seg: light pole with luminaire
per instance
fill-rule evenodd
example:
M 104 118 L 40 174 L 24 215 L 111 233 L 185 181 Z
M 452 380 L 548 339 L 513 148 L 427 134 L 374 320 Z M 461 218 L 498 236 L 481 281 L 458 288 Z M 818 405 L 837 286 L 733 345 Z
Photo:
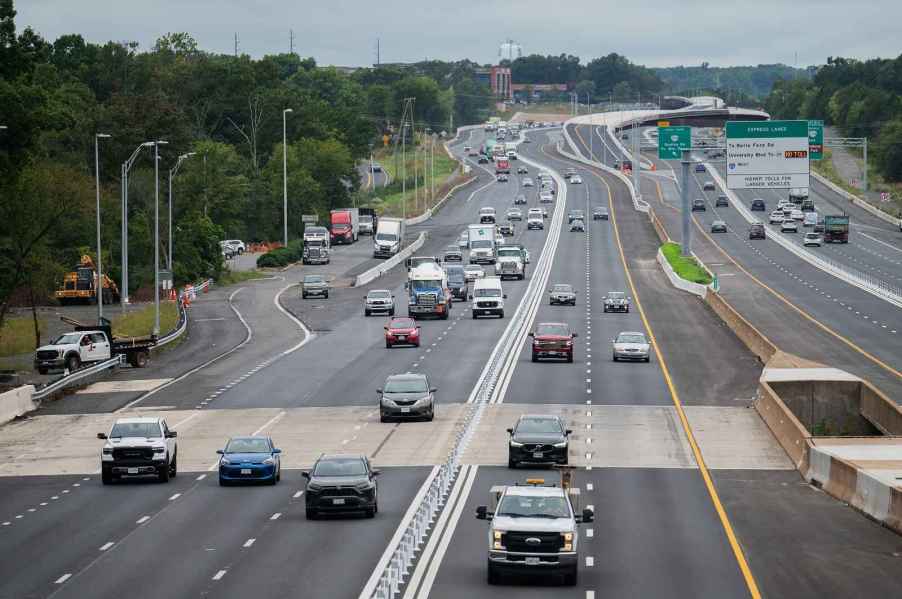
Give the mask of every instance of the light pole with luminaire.
M 176 164 L 173 168 L 169 170 L 169 190 L 168 213 L 168 258 L 167 265 L 171 276 L 173 265 L 173 229 L 172 225 L 173 217 L 173 189 L 172 184 L 174 176 L 176 175 L 183 161 L 188 158 L 195 155 L 197 152 L 189 152 L 178 157 Z
M 290 108 L 283 109 L 283 243 L 287 248 L 288 242 L 288 222 L 287 199 L 287 114 L 294 111 Z
M 122 164 L 121 171 L 121 180 L 122 190 L 121 194 L 122 202 L 122 216 L 121 220 L 122 228 L 121 234 L 122 238 L 121 245 L 121 273 L 120 303 L 124 312 L 129 301 L 128 268 L 128 174 L 139 154 L 142 149 L 154 145 L 154 142 L 144 142 L 137 147 L 127 161 Z
M 154 231 L 154 298 L 155 314 L 153 334 L 158 336 L 160 332 L 160 300 L 159 277 L 159 158 L 159 145 L 167 145 L 167 141 L 158 140 L 151 143 L 154 145 L 155 167 L 155 208 Z
M 98 325 L 102 325 L 101 320 L 103 316 L 103 282 L 102 259 L 101 234 L 100 199 L 99 155 L 99 140 L 112 137 L 109 134 L 95 133 L 95 165 L 96 187 L 96 227 L 97 249 L 96 278 L 95 290 L 98 309 Z

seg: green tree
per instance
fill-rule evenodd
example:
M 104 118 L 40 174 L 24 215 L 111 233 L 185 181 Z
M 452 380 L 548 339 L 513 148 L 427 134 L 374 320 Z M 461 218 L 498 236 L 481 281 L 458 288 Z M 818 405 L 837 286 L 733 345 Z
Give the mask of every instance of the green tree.
M 902 181 L 902 117 L 896 117 L 882 128 L 874 146 L 874 155 L 877 168 L 888 180 L 896 182 Z

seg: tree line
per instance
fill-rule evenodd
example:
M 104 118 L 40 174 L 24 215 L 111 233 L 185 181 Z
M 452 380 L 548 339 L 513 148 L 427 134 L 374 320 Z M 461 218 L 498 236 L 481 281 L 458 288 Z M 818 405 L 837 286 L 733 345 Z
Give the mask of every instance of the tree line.
M 218 243 L 219 239 L 276 240 L 282 237 L 282 171 L 283 109 L 293 110 L 286 117 L 290 238 L 301 233 L 300 215 L 350 205 L 360 183 L 355 164 L 398 127 L 403 98 L 415 97 L 414 118 L 416 129 L 440 130 L 480 121 L 488 115 L 492 102 L 487 88 L 474 82 L 474 63 L 421 63 L 408 68 L 375 68 L 349 73 L 317 66 L 315 60 L 289 53 L 255 58 L 204 52 L 188 33 L 169 33 L 144 52 L 130 43 L 91 44 L 75 33 L 47 41 L 29 27 L 17 32 L 13 0 L 0 0 L 0 127 L 0 214 L 0 324 L 10 305 L 30 296 L 46 299 L 82 254 L 95 254 L 95 132 L 112 136 L 99 141 L 103 261 L 107 274 L 120 281 L 121 166 L 143 142 L 162 140 L 160 165 L 161 262 L 166 264 L 169 173 L 180 155 L 190 153 L 173 180 L 173 272 L 178 283 L 218 275 L 223 267 Z M 153 281 L 153 236 L 156 181 L 152 148 L 140 149 L 128 178 L 129 276 L 131 291 L 146 292 Z
M 836 126 L 846 137 L 867 137 L 876 167 L 887 180 L 895 182 L 902 181 L 902 55 L 893 59 L 880 58 L 863 61 L 839 57 L 830 57 L 825 65 L 819 67 L 811 80 L 784 80 L 776 82 L 772 91 L 765 100 L 764 107 L 774 118 L 797 119 L 823 119 L 827 124 Z

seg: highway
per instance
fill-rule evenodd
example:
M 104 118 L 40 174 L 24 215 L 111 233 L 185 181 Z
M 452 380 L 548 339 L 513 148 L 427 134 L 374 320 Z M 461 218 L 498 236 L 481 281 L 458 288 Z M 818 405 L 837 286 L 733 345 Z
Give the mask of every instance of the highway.
M 747 237 L 748 222 L 732 207 L 717 209 L 713 203 L 722 190 L 704 191 L 701 186 L 712 177 L 691 168 L 689 198 L 704 198 L 708 210 L 691 214 L 696 226 L 693 232 L 696 252 L 720 277 L 721 291 L 742 313 L 780 347 L 801 356 L 847 370 L 871 381 L 892 398 L 902 399 L 902 309 L 820 270 L 771 240 L 751 241 Z M 673 172 L 670 163 L 647 155 L 658 167 L 658 175 L 643 174 L 643 195 L 652 205 L 674 239 L 680 240 L 679 207 L 679 190 L 675 181 L 666 173 Z M 737 194 L 749 205 L 753 197 L 764 197 L 769 211 L 756 213 L 763 221 L 776 203 L 776 191 L 766 195 L 757 190 L 743 190 Z M 855 252 L 864 261 L 864 255 L 851 244 L 808 248 L 814 252 L 834 249 L 846 253 Z M 711 221 L 724 220 L 728 227 L 728 234 L 709 235 Z M 579 127 L 579 135 L 574 134 L 584 154 L 589 155 L 584 143 L 588 135 L 588 127 Z M 891 226 L 885 222 L 880 235 L 892 237 Z M 851 235 L 853 242 L 861 233 L 853 230 Z M 768 235 L 780 234 L 771 225 Z M 847 341 L 839 344 L 834 343 L 837 336 Z M 872 216 L 868 226 L 877 227 Z
M 454 441 L 455 427 L 492 352 L 518 307 L 529 308 L 527 289 L 539 270 L 529 271 L 527 281 L 505 281 L 506 318 L 472 320 L 464 302 L 455 305 L 449 320 L 422 320 L 423 347 L 385 349 L 381 334 L 385 318 L 363 316 L 362 298 L 368 289 L 387 288 L 403 301 L 405 272 L 399 267 L 364 288 L 349 287 L 349 278 L 372 263 L 369 239 L 336 250 L 332 265 L 290 268 L 270 279 L 212 292 L 200 301 L 205 315 L 185 342 L 141 371 L 122 370 L 116 381 L 177 380 L 151 393 L 105 391 L 68 397 L 5 428 L 0 481 L 0 598 L 62 597 L 175 596 L 357 597 L 376 566 L 417 491 Z M 532 322 L 563 321 L 579 333 L 574 363 L 531 363 L 526 338 L 510 352 L 511 367 L 479 424 L 443 516 L 445 527 L 429 537 L 403 591 L 409 597 L 570 596 L 703 597 L 793 596 L 891 596 L 901 585 L 897 537 L 803 483 L 749 405 L 761 366 L 703 305 L 669 287 L 652 257 L 658 245 L 649 224 L 633 211 L 623 184 L 579 166 L 585 184 L 559 190 L 557 211 L 608 205 L 611 221 L 587 221 L 587 233 L 533 231 L 518 225 L 516 238 L 529 248 L 535 269 L 543 251 L 554 252 L 547 283 L 572 282 L 578 293 L 577 307 L 548 306 L 543 285 Z M 579 585 L 561 588 L 525 579 L 495 589 L 485 584 L 486 524 L 473 518 L 474 506 L 487 503 L 489 486 L 536 476 L 555 479 L 553 470 L 506 469 L 506 427 L 525 412 L 561 413 L 575 431 L 571 455 L 585 504 L 595 507 L 596 522 L 585 526 Z M 139 481 L 111 486 L 99 485 L 97 434 L 120 414 L 162 414 L 179 434 L 181 474 L 168 485 Z M 378 517 L 306 521 L 303 512 L 304 485 L 299 473 L 321 452 L 365 452 L 382 471 Z M 489 204 L 502 215 L 520 189 L 519 176 L 504 184 L 474 163 L 479 179 L 459 192 L 430 220 L 408 231 L 429 233 L 420 255 L 438 254 Z M 283 481 L 276 487 L 218 487 L 215 449 L 237 434 L 269 434 L 283 450 Z M 436 420 L 431 423 L 379 423 L 375 391 L 390 373 L 424 371 L 438 389 Z M 609 340 L 620 330 L 646 331 L 657 339 L 651 363 L 612 363 Z M 559 171 L 571 165 L 553 151 L 560 132 L 535 131 L 522 156 Z M 328 300 L 300 299 L 295 284 L 308 272 L 324 272 L 336 282 Z M 599 300 L 609 290 L 627 291 L 635 308 L 628 314 L 603 314 Z M 477 130 L 451 146 L 455 151 L 482 138 Z

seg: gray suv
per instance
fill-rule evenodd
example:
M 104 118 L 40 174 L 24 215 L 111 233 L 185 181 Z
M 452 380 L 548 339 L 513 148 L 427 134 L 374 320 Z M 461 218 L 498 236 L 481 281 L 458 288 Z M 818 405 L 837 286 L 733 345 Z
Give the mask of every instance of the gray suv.
M 423 374 L 408 373 L 392 375 L 387 378 L 383 387 L 376 390 L 380 397 L 380 422 L 386 422 L 392 418 L 400 419 L 415 418 L 421 418 L 431 422 L 434 418 L 435 404 L 434 395 L 437 389 L 430 386 L 429 379 Z
M 307 519 L 316 519 L 323 513 L 352 512 L 362 511 L 367 517 L 372 518 L 378 511 L 377 488 L 376 477 L 380 474 L 379 470 L 373 469 L 367 457 L 360 455 L 322 455 L 309 472 L 302 472 L 302 476 L 308 480 L 305 491 L 305 510 Z
M 328 298 L 329 294 L 329 285 L 325 278 L 321 275 L 306 275 L 303 280 L 301 286 L 301 293 L 303 300 L 312 295 L 320 296 Z

